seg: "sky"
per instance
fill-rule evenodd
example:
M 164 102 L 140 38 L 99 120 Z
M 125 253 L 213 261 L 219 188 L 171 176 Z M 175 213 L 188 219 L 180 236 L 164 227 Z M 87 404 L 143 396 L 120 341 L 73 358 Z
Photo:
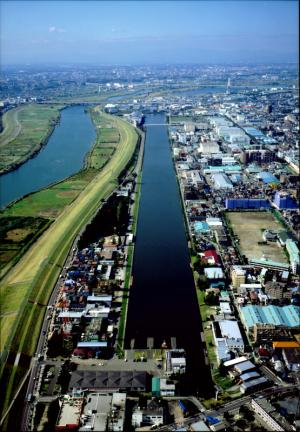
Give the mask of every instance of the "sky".
M 247 1 L 243 0 L 229 1 L 74 1 L 9 1 L 0 1 L 1 64 L 65 64 L 72 63 L 108 65 L 115 64 L 127 64 L 220 63 L 281 63 L 298 61 L 298 2 L 293 0 L 277 1 Z

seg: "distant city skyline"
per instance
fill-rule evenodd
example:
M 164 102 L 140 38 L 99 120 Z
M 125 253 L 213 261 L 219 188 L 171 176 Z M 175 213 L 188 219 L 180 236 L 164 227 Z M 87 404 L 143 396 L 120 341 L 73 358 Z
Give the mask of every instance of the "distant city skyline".
M 273 63 L 298 62 L 298 1 L 193 1 L 189 2 L 177 1 L 115 1 L 111 2 L 79 1 L 1 1 L 1 64 L 31 64 L 46 63 L 50 64 L 65 63 L 97 64 L 101 65 L 116 64 L 209 63 L 229 64 L 244 63 Z

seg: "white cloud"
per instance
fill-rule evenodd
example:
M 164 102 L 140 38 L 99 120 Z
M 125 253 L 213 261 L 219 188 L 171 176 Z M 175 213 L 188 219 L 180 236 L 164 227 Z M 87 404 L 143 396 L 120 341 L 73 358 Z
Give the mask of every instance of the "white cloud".
M 56 27 L 54 26 L 50 26 L 48 30 L 51 33 L 65 33 L 66 31 L 65 29 Z

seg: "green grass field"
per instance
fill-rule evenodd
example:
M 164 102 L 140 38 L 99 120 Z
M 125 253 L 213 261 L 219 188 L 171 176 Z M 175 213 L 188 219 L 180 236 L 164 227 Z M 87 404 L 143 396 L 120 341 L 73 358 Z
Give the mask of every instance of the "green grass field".
M 3 116 L 3 130 L 0 136 L 0 172 L 3 172 L 17 164 L 25 160 L 41 147 L 58 120 L 60 112 L 58 111 L 64 106 L 57 106 L 32 104 L 15 108 L 6 112 Z
M 44 218 L 28 217 L 18 216 L 20 217 L 0 217 L 0 278 L 10 269 L 12 265 L 16 264 L 18 260 L 28 248 L 49 225 L 50 221 Z
M 120 134 L 118 129 L 110 118 L 99 114 L 99 110 L 92 110 L 91 112 L 97 132 L 97 137 L 93 147 L 86 158 L 86 167 L 76 174 L 50 187 L 37 192 L 33 193 L 18 201 L 0 213 L 0 220 L 6 217 L 12 218 L 37 217 L 41 217 L 51 221 L 58 217 L 65 207 L 72 203 L 104 166 L 112 157 L 120 143 Z M 20 254 L 22 250 L 26 250 L 26 243 L 17 255 L 15 249 L 11 245 L 3 244 L 0 237 L 0 278 L 5 274 L 1 270 L 1 261 L 5 262 L 5 272 L 12 264 L 16 264 L 16 258 L 20 258 Z M 30 225 L 23 227 L 30 230 Z
M 137 143 L 138 137 L 137 133 L 133 127 L 122 119 L 113 117 L 105 114 L 101 114 L 104 120 L 110 122 L 114 128 L 118 129 L 120 136 L 120 140 L 112 157 L 106 164 L 89 182 L 73 201 L 62 210 L 50 227 L 33 245 L 18 263 L 3 280 L 1 290 L 2 302 L 10 315 L 1 315 L 1 352 L 9 347 L 12 359 L 18 352 L 31 356 L 34 352 L 40 327 L 45 311 L 45 305 L 52 291 L 73 241 L 77 234 L 91 218 L 99 207 L 101 201 L 109 196 L 117 186 L 117 179 L 132 157 Z M 7 382 L 6 398 L 3 405 L 4 411 L 16 389 L 15 378 L 18 368 L 14 368 Z M 28 203 L 28 208 L 33 205 Z M 8 368 L 9 363 L 5 363 Z

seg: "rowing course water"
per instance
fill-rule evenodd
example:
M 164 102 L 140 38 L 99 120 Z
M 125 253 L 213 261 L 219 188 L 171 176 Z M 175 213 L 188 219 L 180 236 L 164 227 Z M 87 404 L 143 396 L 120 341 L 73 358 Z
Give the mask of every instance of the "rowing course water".
M 56 126 L 46 145 L 42 149 L 36 156 L 26 162 L 17 169 L 4 175 L 0 176 L 0 208 L 28 193 L 38 190 L 64 178 L 80 170 L 83 165 L 84 156 L 89 150 L 96 137 L 95 129 L 90 117 L 85 111 L 84 106 L 74 106 L 64 109 L 61 113 L 61 117 L 60 122 Z
M 160 347 L 164 339 L 170 347 L 170 337 L 176 337 L 177 347 L 186 349 L 188 358 L 188 382 L 192 384 L 193 390 L 201 393 L 210 386 L 209 374 L 206 369 L 200 335 L 202 328 L 198 307 L 184 225 L 184 221 L 179 192 L 168 139 L 167 127 L 158 125 L 147 128 L 147 123 L 152 124 L 165 123 L 165 117 L 162 113 L 146 116 L 146 135 L 141 194 L 133 268 L 133 284 L 130 291 L 126 330 L 125 347 L 130 348 L 131 340 L 135 339 L 135 348 L 147 348 L 147 337 L 154 337 L 154 347 Z

